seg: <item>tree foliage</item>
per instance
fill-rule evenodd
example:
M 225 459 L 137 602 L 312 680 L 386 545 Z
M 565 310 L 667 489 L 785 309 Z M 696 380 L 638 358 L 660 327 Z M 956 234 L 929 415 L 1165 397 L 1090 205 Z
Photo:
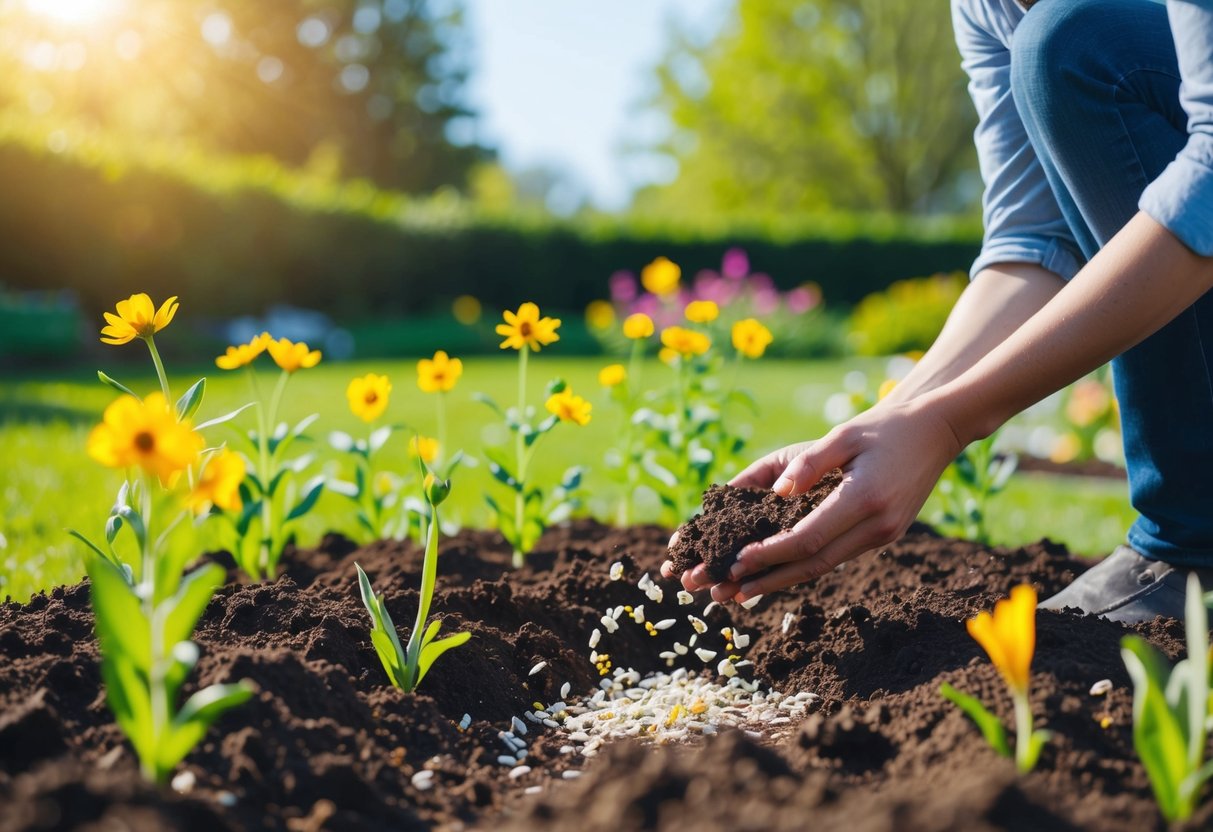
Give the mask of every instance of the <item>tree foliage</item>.
M 677 213 L 696 210 L 755 213 L 816 211 L 827 208 L 851 210 L 938 211 L 969 207 L 978 195 L 971 135 L 975 119 L 954 43 L 947 3 L 918 0 L 738 0 L 728 24 L 709 43 L 698 43 L 685 31 L 675 30 L 673 42 L 658 70 L 658 89 L 652 104 L 667 117 L 671 130 L 655 150 L 676 160 L 679 173 L 672 183 L 640 194 L 637 208 Z
M 89 5 L 65 3 L 62 11 L 39 12 L 35 5 L 0 1 L 0 106 L 47 118 L 71 120 L 132 138 L 183 139 L 208 152 L 271 155 L 290 165 L 304 165 L 333 176 L 372 178 L 381 185 L 416 193 L 449 184 L 463 186 L 468 170 L 487 153 L 470 141 L 452 142 L 452 135 L 471 137 L 471 115 L 464 101 L 468 52 L 460 0 L 279 0 L 255 3 L 242 0 L 141 0 L 137 3 L 95 0 L 96 20 L 72 20 L 71 10 Z

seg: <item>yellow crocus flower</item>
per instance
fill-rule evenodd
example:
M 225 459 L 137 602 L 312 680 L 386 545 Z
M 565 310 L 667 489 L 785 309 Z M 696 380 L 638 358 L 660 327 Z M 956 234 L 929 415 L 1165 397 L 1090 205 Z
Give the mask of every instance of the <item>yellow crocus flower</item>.
M 703 354 L 710 348 L 711 342 L 710 338 L 703 333 L 672 325 L 661 332 L 661 342 L 667 348 L 674 351 L 684 358 Z
M 136 338 L 147 339 L 166 327 L 172 320 L 179 306 L 176 296 L 170 297 L 157 310 L 148 294 L 138 293 L 116 303 L 116 314 L 107 312 L 103 314 L 107 324 L 101 331 L 101 342 L 113 345 L 125 344 Z
M 264 332 L 259 335 L 255 336 L 246 344 L 234 345 L 227 348 L 225 354 L 216 358 L 215 363 L 220 369 L 233 370 L 250 364 L 266 350 L 270 337 L 268 333 Z
M 698 300 L 690 302 L 685 308 L 684 313 L 687 320 L 694 323 L 709 323 L 717 319 L 719 315 L 719 307 L 715 302 L 708 300 Z
M 348 385 L 346 393 L 350 409 L 357 416 L 365 422 L 371 422 L 381 416 L 387 407 L 392 387 L 390 381 L 386 376 L 373 373 L 353 379 Z
M 980 644 L 1012 690 L 1018 695 L 1025 696 L 1029 688 L 1030 668 L 1035 646 L 1035 621 L 1037 596 L 1033 586 L 1025 584 L 1013 588 L 1009 598 L 998 601 L 992 613 L 984 611 L 966 622 L 969 634 Z
M 525 348 L 537 352 L 543 347 L 560 340 L 556 332 L 561 324 L 561 320 L 548 317 L 541 317 L 539 307 L 533 302 L 522 303 L 516 313 L 508 310 L 503 312 L 504 323 L 496 325 L 496 333 L 506 338 L 499 347 L 507 349 L 521 350 Z
M 199 479 L 188 499 L 189 507 L 199 514 L 212 505 L 228 511 L 239 511 L 242 507 L 242 500 L 238 490 L 246 475 L 246 465 L 240 455 L 227 449 L 223 449 L 211 457 L 205 464 L 200 474 Z
M 604 330 L 610 327 L 615 322 L 615 310 L 610 302 L 603 300 L 594 300 L 586 306 L 585 317 L 587 324 L 591 329 Z
M 457 358 L 450 358 L 446 352 L 440 350 L 434 353 L 433 359 L 419 359 L 417 366 L 418 377 L 417 383 L 420 390 L 427 393 L 446 392 L 452 390 L 461 376 L 463 368 L 461 360 Z
M 641 281 L 645 289 L 655 295 L 663 296 L 671 294 L 677 290 L 681 275 L 681 270 L 679 266 L 664 256 L 659 256 L 643 268 L 641 275 Z
M 86 447 L 89 456 L 102 465 L 113 468 L 126 468 L 137 466 L 158 477 L 162 483 L 170 483 L 174 476 L 195 463 L 204 445 L 203 437 L 194 430 L 188 420 L 178 421 L 176 414 L 162 394 L 157 392 L 149 395 L 142 401 L 130 395 L 123 395 L 110 404 L 104 412 L 102 422 L 90 432 Z
M 573 394 L 567 387 L 564 391 L 554 394 L 547 399 L 545 406 L 548 411 L 556 416 L 562 421 L 569 421 L 583 426 L 590 421 L 592 405 L 582 397 Z
M 635 313 L 630 315 L 624 320 L 623 327 L 623 332 L 626 337 L 633 340 L 638 340 L 648 338 L 654 333 L 655 329 L 653 321 L 647 314 L 641 313 Z
M 296 343 L 284 338 L 274 340 L 267 337 L 266 342 L 266 348 L 277 365 L 287 373 L 293 373 L 300 369 L 315 367 L 321 359 L 321 352 L 317 350 L 310 350 L 307 344 L 303 342 Z
M 624 365 L 616 363 L 607 366 L 601 369 L 598 375 L 598 380 L 601 385 L 605 387 L 614 387 L 624 382 L 627 377 L 627 372 Z
M 427 463 L 433 463 L 438 457 L 440 447 L 437 439 L 429 437 L 415 435 L 410 438 L 408 448 L 410 456 L 415 458 L 418 457 L 423 461 Z
M 769 329 L 755 318 L 746 318 L 735 323 L 732 329 L 732 340 L 734 347 L 739 353 L 748 358 L 758 358 L 762 356 L 767 348 L 773 341 L 773 337 Z

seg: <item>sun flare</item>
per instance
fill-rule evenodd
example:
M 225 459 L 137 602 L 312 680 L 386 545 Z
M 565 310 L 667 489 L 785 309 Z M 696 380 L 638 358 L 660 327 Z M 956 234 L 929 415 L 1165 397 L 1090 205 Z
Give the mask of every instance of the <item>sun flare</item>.
M 82 25 L 96 22 L 115 13 L 119 8 L 122 0 L 25 0 L 25 7 L 33 14 L 52 19 L 65 24 Z

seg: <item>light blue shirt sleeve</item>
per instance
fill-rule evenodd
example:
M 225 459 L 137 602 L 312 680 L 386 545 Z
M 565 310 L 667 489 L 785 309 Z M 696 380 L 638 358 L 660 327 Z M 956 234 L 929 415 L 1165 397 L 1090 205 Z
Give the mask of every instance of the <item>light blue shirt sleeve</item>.
M 1143 193 L 1138 205 L 1141 209 L 1174 234 L 1195 253 L 1204 256 L 1213 255 L 1213 0 L 1168 0 L 1167 9 L 1175 43 L 1182 82 L 1180 92 L 1181 103 L 1188 117 L 1188 141 L 1177 157 Z
M 1085 262 L 1057 204 L 1012 98 L 1009 38 L 1014 23 L 990 3 L 979 0 L 952 0 L 953 23 L 962 66 L 970 79 L 968 88 L 979 118 L 974 135 L 983 183 L 983 247 L 969 274 L 973 276 L 986 267 L 1001 263 L 1034 263 L 1069 280 Z

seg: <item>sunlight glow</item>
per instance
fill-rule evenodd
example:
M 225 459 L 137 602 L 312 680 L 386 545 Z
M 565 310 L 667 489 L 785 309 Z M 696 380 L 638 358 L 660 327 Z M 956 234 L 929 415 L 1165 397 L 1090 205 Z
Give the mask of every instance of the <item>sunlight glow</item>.
M 25 0 L 25 6 L 31 13 L 56 20 L 62 23 L 76 25 L 90 24 L 115 13 L 119 8 L 121 0 Z

